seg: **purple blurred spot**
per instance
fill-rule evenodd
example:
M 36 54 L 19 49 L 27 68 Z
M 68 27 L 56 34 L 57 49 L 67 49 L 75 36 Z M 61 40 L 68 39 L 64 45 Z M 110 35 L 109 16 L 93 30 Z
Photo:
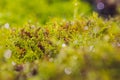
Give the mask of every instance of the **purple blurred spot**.
M 100 2 L 97 4 L 97 9 L 100 10 L 104 9 L 105 6 L 104 3 Z

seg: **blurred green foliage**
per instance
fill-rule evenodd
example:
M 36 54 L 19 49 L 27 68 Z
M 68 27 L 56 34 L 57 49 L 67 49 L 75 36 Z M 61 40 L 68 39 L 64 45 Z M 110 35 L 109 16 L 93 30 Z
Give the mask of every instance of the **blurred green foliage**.
M 24 0 L 0 0 L 0 25 L 7 23 L 7 22 L 11 24 L 16 24 L 14 23 L 20 24 L 24 24 L 26 22 L 30 21 L 35 22 L 46 23 L 50 18 L 57 17 L 67 18 L 68 19 L 73 18 L 74 10 L 74 1 L 72 0 L 28 0 L 30 1 Z M 91 10 L 90 6 L 89 5 L 84 3 L 83 5 L 83 2 L 79 1 L 80 2 L 79 7 L 80 7 L 79 10 L 79 14 L 89 14 Z

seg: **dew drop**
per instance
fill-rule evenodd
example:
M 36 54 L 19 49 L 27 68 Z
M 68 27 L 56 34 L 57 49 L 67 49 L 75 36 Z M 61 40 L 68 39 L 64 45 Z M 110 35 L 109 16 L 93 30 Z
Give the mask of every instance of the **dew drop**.
M 11 28 L 10 27 L 9 23 L 7 23 L 3 26 L 7 29 Z
M 72 72 L 71 68 L 65 68 L 64 70 L 65 74 L 70 75 Z
M 88 26 L 86 26 L 85 25 L 84 30 L 88 30 Z
M 12 65 L 15 66 L 17 64 L 13 61 L 12 60 Z
M 35 25 L 32 25 L 31 28 L 34 29 L 35 27 Z
M 66 44 L 62 44 L 63 49 L 65 46 L 66 48 Z
M 8 51 L 7 49 L 4 53 L 4 57 L 7 59 L 9 59 L 11 57 L 12 53 L 12 51 L 8 49 Z

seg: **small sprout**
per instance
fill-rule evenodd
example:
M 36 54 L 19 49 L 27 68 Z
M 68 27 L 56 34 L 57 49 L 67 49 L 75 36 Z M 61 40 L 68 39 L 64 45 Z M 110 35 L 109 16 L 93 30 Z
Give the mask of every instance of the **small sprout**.
M 8 49 L 8 51 L 7 49 L 4 53 L 4 58 L 8 59 L 11 58 L 12 52 L 12 51 Z
M 77 18 L 78 10 L 79 6 L 78 8 L 79 3 L 78 0 L 74 0 L 74 16 L 73 16 L 75 20 Z
M 64 70 L 65 74 L 70 75 L 72 72 L 71 68 L 65 68 Z
M 7 29 L 11 28 L 10 27 L 9 23 L 7 23 L 3 26 Z

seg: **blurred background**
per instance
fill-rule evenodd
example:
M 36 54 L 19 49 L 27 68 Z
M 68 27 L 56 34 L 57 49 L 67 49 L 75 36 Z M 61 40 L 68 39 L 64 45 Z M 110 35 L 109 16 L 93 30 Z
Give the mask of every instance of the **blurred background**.
M 27 21 L 37 21 L 43 24 L 51 18 L 55 17 L 59 17 L 69 19 L 73 17 L 74 9 L 74 0 L 28 0 L 30 1 L 26 0 L 0 0 L 0 23 L 1 25 L 7 22 L 8 23 L 15 24 L 13 23 L 22 24 Z M 91 13 L 91 6 L 87 3 L 85 3 L 80 0 L 79 3 L 79 7 L 80 7 L 78 11 L 83 14 L 87 14 Z
M 62 18 L 69 19 L 73 18 L 75 6 L 75 2 L 76 0 L 28 0 L 30 1 L 26 0 L 0 0 L 0 25 L 7 23 L 16 24 L 22 24 L 28 21 L 31 21 L 36 22 L 36 21 L 41 23 L 44 24 L 50 19 L 54 17 L 58 17 Z M 108 5 L 108 2 L 115 1 L 115 0 L 78 0 L 78 1 L 79 2 L 77 8 L 78 6 L 78 12 L 76 12 L 80 15 L 86 15 L 86 16 L 92 13 L 93 9 L 94 10 L 100 13 L 101 14 L 105 14 L 105 15 L 111 12 L 108 12 L 109 8 L 108 6 L 106 9 L 105 5 L 107 5 L 107 7 L 110 3 Z M 110 6 L 111 7 L 110 10 L 113 9 L 115 10 L 111 11 L 116 13 L 116 7 L 114 8 Z M 103 12 L 103 9 L 101 13 L 101 9 L 103 8 L 105 8 Z M 102 3 L 98 4 L 99 2 L 100 1 L 104 2 Z M 116 3 L 113 4 L 116 5 Z M 109 1 L 107 2 L 104 1 Z M 105 3 L 106 4 L 102 4 L 104 3 Z

